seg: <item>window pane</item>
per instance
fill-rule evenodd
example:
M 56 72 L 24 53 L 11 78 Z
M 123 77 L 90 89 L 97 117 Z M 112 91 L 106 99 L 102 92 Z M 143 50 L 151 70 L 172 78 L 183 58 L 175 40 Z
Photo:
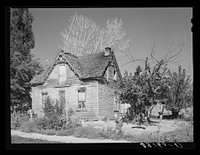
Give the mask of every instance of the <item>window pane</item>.
M 82 101 L 81 100 L 82 97 L 80 91 L 78 94 L 78 101 Z
M 82 101 L 85 101 L 85 92 L 82 92 Z
M 66 75 L 66 66 L 62 65 L 63 66 L 59 66 L 59 75 Z
M 85 104 L 86 103 L 82 102 L 82 108 L 85 108 Z
M 66 80 L 65 76 L 60 76 L 59 79 L 59 84 L 65 84 L 65 78 Z

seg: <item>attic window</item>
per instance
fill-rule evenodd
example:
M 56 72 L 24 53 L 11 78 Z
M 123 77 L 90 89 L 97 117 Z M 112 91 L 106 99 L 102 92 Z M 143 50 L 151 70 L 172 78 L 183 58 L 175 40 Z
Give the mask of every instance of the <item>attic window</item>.
M 64 65 L 59 65 L 59 72 L 58 79 L 59 85 L 65 84 L 66 76 L 66 66 Z
M 115 68 L 114 70 L 114 74 L 113 79 L 116 80 L 117 80 L 117 73 Z

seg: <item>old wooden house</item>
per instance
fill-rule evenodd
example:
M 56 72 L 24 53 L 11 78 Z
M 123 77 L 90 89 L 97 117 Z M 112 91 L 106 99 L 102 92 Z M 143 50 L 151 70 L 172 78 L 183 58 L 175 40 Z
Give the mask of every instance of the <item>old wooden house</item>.
M 32 108 L 36 114 L 40 116 L 43 115 L 42 107 L 45 99 L 48 96 L 55 99 L 59 100 L 60 102 L 64 102 L 66 111 L 70 108 L 74 111 L 75 115 L 86 118 L 101 118 L 107 116 L 113 119 L 114 115 L 114 111 L 120 110 L 120 104 L 118 100 L 118 96 L 119 88 L 117 84 L 121 79 L 121 74 L 114 52 L 108 47 L 103 51 L 78 57 L 77 57 L 69 53 L 65 53 L 65 52 L 61 50 L 46 70 L 39 75 L 35 76 L 31 81 L 32 87 Z

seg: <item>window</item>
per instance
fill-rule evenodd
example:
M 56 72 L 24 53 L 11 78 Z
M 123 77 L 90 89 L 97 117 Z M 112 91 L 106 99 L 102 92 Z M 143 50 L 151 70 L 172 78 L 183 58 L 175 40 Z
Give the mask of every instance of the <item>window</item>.
M 58 82 L 59 80 L 59 85 L 65 84 L 66 76 L 66 66 L 64 65 L 60 65 L 59 68 L 59 77 Z
M 44 103 L 47 98 L 48 94 L 47 92 L 42 92 L 42 107 L 44 107 Z
M 78 109 L 84 109 L 85 107 L 85 103 L 86 99 L 85 94 L 85 88 L 80 88 L 78 91 Z
M 65 91 L 64 90 L 60 90 L 59 93 L 59 101 L 61 106 L 64 106 L 66 104 L 65 95 Z
M 107 70 L 107 81 L 110 80 L 112 80 L 113 76 L 113 69 L 110 67 L 108 67 Z
M 114 75 L 113 79 L 116 80 L 117 80 L 117 73 L 115 69 L 114 70 Z
M 108 67 L 106 73 L 107 81 L 110 80 L 117 80 L 117 72 L 115 68 L 113 67 Z

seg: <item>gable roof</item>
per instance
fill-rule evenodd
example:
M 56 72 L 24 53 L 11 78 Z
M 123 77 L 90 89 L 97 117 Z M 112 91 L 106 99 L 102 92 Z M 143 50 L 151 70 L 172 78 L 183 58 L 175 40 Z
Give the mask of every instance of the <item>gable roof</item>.
M 99 52 L 85 55 L 80 57 L 77 57 L 69 53 L 63 53 L 65 52 L 61 50 L 46 70 L 44 70 L 41 74 L 36 76 L 31 80 L 31 84 L 41 84 L 47 79 L 54 67 L 57 63 L 66 63 L 69 67 L 79 78 L 79 79 L 98 78 L 103 78 L 104 72 L 107 68 L 107 67 L 110 63 L 110 62 L 114 61 L 114 64 L 116 64 L 117 71 L 120 78 L 121 80 L 121 73 L 119 69 L 119 67 L 116 61 L 116 58 L 113 51 L 110 51 L 110 54 L 106 56 L 105 55 L 104 51 Z

